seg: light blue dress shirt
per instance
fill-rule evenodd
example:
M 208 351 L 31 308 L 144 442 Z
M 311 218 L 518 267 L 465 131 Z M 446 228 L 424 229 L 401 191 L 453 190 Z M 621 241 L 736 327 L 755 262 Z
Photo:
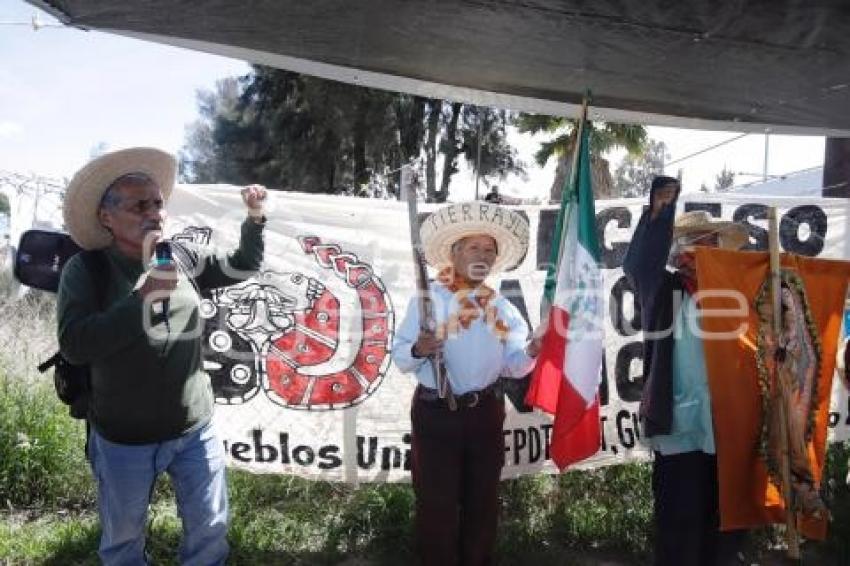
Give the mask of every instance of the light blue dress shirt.
M 716 452 L 714 437 L 710 395 L 702 339 L 694 333 L 699 329 L 699 311 L 690 295 L 686 295 L 674 324 L 674 341 L 672 367 L 673 389 L 673 416 L 670 434 L 651 437 L 649 441 L 651 447 L 664 455 L 670 455 L 696 451 L 712 454 Z
M 443 345 L 444 360 L 452 390 L 456 395 L 483 389 L 497 380 L 499 376 L 521 378 L 533 369 L 535 360 L 526 354 L 525 349 L 529 336 L 529 328 L 519 311 L 507 299 L 497 294 L 491 300 L 498 313 L 498 318 L 506 324 L 509 330 L 506 340 L 502 341 L 486 323 L 484 311 L 475 303 L 481 315 L 471 323 L 468 329 L 461 327 L 459 333 L 448 338 Z M 413 358 L 412 347 L 417 339 L 420 328 L 418 303 L 415 296 L 408 305 L 404 320 L 396 329 L 392 351 L 392 359 L 400 370 L 407 373 L 414 372 L 419 383 L 428 388 L 436 388 L 432 365 L 426 358 Z M 431 293 L 437 325 L 444 323 L 450 314 L 459 310 L 459 305 L 453 293 L 441 284 L 434 282 L 431 286 Z M 476 295 L 472 292 L 470 300 Z

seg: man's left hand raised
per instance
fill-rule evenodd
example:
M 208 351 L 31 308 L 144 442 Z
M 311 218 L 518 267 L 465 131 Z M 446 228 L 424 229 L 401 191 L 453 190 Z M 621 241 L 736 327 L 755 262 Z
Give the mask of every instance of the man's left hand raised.
M 257 220 L 261 220 L 264 216 L 264 207 L 267 195 L 267 189 L 261 185 L 255 184 L 244 187 L 241 192 L 243 201 L 248 209 L 248 215 Z

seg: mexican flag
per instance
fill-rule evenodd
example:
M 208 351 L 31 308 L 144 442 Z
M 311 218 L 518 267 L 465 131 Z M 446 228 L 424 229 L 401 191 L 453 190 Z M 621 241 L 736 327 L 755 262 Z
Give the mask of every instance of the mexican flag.
M 589 125 L 585 121 L 578 140 L 576 167 L 564 192 L 555 231 L 544 293 L 544 305 L 549 305 L 548 324 L 526 398 L 527 403 L 555 415 L 549 455 L 560 469 L 591 456 L 600 449 L 600 434 L 598 390 L 603 352 L 603 311 L 602 278 L 599 266 L 599 249 L 597 240 L 588 143 Z

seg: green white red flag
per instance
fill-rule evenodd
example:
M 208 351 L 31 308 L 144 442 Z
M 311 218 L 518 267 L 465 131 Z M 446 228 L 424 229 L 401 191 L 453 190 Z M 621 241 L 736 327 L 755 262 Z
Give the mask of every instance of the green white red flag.
M 549 305 L 548 324 L 526 398 L 527 403 L 555 415 L 549 455 L 560 469 L 589 457 L 599 450 L 601 442 L 598 393 L 603 352 L 603 313 L 602 278 L 599 266 L 599 250 L 596 233 L 588 138 L 590 126 L 585 122 L 578 137 L 576 169 L 564 192 L 555 232 L 543 303 Z

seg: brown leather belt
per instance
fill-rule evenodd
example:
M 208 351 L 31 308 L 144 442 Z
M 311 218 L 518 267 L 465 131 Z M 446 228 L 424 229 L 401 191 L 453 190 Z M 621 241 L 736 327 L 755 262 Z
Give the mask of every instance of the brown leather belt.
M 456 395 L 457 407 L 467 409 L 476 407 L 483 399 L 490 397 L 501 398 L 503 391 L 500 383 L 498 380 L 481 390 L 468 392 L 461 395 Z M 446 400 L 440 398 L 436 389 L 428 388 L 419 384 L 416 391 L 417 398 L 424 401 L 437 403 L 446 404 Z

